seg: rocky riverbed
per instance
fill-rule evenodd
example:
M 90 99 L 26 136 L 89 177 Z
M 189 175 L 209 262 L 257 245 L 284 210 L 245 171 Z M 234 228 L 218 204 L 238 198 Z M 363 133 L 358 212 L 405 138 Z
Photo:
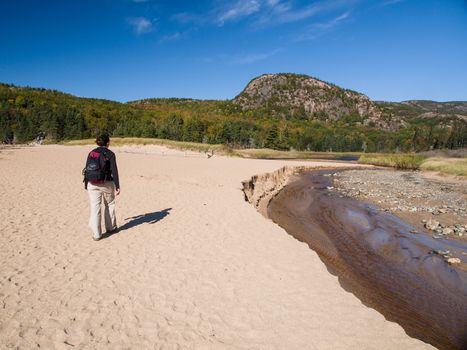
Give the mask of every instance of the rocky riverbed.
M 333 174 L 333 185 L 328 189 L 339 192 L 343 196 L 365 200 L 377 205 L 379 210 L 395 214 L 416 227 L 411 233 L 416 234 L 427 234 L 434 239 L 452 239 L 467 243 L 467 181 L 430 178 L 420 172 L 406 171 L 363 169 L 365 170 L 347 170 Z M 449 250 L 433 251 L 433 253 L 441 255 L 451 264 L 457 264 L 461 262 L 458 258 L 453 256 Z

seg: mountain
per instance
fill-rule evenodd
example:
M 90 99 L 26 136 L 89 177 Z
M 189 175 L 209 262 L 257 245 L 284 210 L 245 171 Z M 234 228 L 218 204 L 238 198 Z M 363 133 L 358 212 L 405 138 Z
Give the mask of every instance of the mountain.
M 233 99 L 233 103 L 244 111 L 253 110 L 261 110 L 265 113 L 289 119 L 293 118 L 313 120 L 319 120 L 329 123 L 337 121 L 343 118 L 349 118 L 355 120 L 360 125 L 374 127 L 385 130 L 395 130 L 404 126 L 404 122 L 396 115 L 384 114 L 382 110 L 366 96 L 360 93 L 334 85 L 306 75 L 290 74 L 265 74 L 250 81 L 244 90 Z
M 376 104 L 385 114 L 396 115 L 408 122 L 414 124 L 414 123 L 423 124 L 436 125 L 440 127 L 452 127 L 456 122 L 467 123 L 467 102 L 459 101 L 443 102 L 439 102 L 427 100 L 410 100 L 398 103 L 396 102 L 391 102 L 377 101 Z

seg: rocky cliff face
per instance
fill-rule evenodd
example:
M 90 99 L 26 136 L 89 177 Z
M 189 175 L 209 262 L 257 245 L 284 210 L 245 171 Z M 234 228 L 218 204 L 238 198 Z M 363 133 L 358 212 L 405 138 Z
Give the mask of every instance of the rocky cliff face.
M 390 130 L 397 129 L 403 125 L 400 119 L 395 117 L 391 119 L 383 117 L 382 111 L 365 95 L 330 84 L 305 75 L 289 74 L 266 74 L 252 80 L 242 92 L 232 101 L 243 110 L 259 109 L 268 111 L 273 115 L 287 118 L 291 117 L 311 120 L 315 119 L 330 122 L 346 118 L 357 119 L 359 124 Z

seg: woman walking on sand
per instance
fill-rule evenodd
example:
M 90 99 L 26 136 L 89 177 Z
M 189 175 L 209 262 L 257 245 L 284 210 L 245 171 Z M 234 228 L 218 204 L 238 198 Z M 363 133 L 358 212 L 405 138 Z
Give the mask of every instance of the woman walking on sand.
M 99 146 L 90 152 L 87 159 L 85 169 L 83 170 L 85 187 L 88 191 L 90 202 L 90 214 L 89 225 L 92 231 L 94 241 L 100 240 L 102 236 L 101 227 L 101 203 L 104 202 L 104 217 L 106 232 L 107 234 L 116 232 L 117 226 L 115 212 L 115 195 L 119 195 L 120 191 L 118 171 L 115 154 L 109 148 L 110 140 L 108 134 L 103 134 L 96 139 L 96 144 Z

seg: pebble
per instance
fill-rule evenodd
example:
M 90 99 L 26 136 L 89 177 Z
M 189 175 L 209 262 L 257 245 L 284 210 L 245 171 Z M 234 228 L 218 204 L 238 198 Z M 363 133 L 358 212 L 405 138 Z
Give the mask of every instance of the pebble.
M 442 231 L 442 234 L 445 235 L 453 234 L 454 233 L 453 229 L 452 229 L 448 227 L 446 229 L 445 227 Z
M 451 258 L 447 259 L 447 262 L 450 264 L 460 264 L 461 262 L 462 261 L 458 258 Z
M 440 224 L 438 221 L 429 219 L 429 221 L 425 223 L 425 228 L 426 228 L 433 231 L 437 230 Z

